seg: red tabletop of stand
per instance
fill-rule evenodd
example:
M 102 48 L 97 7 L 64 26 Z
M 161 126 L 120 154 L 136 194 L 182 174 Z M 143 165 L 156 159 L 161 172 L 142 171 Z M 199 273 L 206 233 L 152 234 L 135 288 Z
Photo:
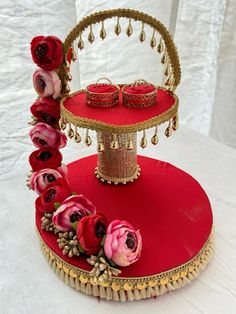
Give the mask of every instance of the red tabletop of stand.
M 143 240 L 143 248 L 141 257 L 138 262 L 122 269 L 121 277 L 139 277 L 152 275 L 167 271 L 188 262 L 199 253 L 210 236 L 212 228 L 212 212 L 208 197 L 200 185 L 195 179 L 185 172 L 168 163 L 145 157 L 138 156 L 138 162 L 142 170 L 140 178 L 131 184 L 115 186 L 102 183 L 92 174 L 97 163 L 97 156 L 93 155 L 76 161 L 68 165 L 69 173 L 69 180 L 72 191 L 83 194 L 95 204 L 98 213 L 103 213 L 109 222 L 115 219 L 128 220 L 135 228 L 140 229 Z M 40 213 L 36 213 L 36 222 L 39 233 L 44 241 L 57 255 L 70 264 L 84 270 L 91 270 L 91 266 L 87 263 L 85 258 L 77 257 L 70 258 L 63 255 L 57 244 L 57 237 L 52 233 L 41 230 Z
M 163 88 L 158 88 L 156 104 L 150 107 L 144 108 L 128 108 L 123 105 L 121 89 L 119 96 L 119 104 L 109 108 L 96 108 L 86 105 L 86 96 L 85 91 L 80 91 L 69 96 L 63 99 L 61 103 L 61 114 L 70 122 L 79 126 L 86 127 L 93 129 L 99 129 L 99 125 L 107 126 L 117 127 L 117 129 L 122 128 L 124 132 L 128 131 L 129 126 L 134 126 L 134 131 L 139 131 L 147 128 L 147 122 L 149 127 L 151 127 L 169 120 L 171 118 L 177 113 L 178 105 L 178 98 L 174 93 L 170 92 Z M 127 127 L 126 131 L 125 127 Z

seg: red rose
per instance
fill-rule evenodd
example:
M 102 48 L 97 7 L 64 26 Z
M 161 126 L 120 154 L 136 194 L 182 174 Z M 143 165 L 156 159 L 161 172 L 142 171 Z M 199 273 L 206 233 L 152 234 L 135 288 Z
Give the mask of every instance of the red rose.
M 59 104 L 56 100 L 49 98 L 42 98 L 38 99 L 32 104 L 30 108 L 32 115 L 38 119 L 38 121 L 46 123 L 50 125 L 54 125 L 59 122 L 60 116 L 60 108 Z
M 35 203 L 36 209 L 42 213 L 55 211 L 54 203 L 60 203 L 64 201 L 65 199 L 71 195 L 71 191 L 67 181 L 66 180 L 62 178 L 58 178 L 57 181 L 54 182 L 48 186 L 46 190 L 36 199 Z
M 79 241 L 81 247 L 84 251 L 86 253 L 90 255 L 96 254 L 99 252 L 102 239 L 106 232 L 106 221 L 104 216 L 97 214 L 89 216 L 87 216 L 83 217 L 78 223 L 77 228 L 77 237 Z
M 45 168 L 56 169 L 61 165 L 62 157 L 62 156 L 59 150 L 55 148 L 51 147 L 46 147 L 37 150 L 31 153 L 29 157 L 29 162 L 31 166 L 33 171 L 38 171 Z
M 48 36 L 46 37 L 42 36 L 38 36 L 33 38 L 31 42 L 31 52 L 33 61 L 41 68 L 47 71 L 50 71 L 55 69 L 59 67 L 62 62 L 63 58 L 63 46 L 61 40 L 54 36 Z

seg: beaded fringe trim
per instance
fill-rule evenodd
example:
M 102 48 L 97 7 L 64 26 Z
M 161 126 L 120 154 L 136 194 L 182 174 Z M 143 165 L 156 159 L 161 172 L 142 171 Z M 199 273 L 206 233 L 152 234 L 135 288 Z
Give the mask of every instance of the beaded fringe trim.
M 197 278 L 199 274 L 206 266 L 212 257 L 214 245 L 213 244 L 213 231 L 202 249 L 193 259 L 186 263 L 169 271 L 146 277 L 129 278 L 121 277 L 113 277 L 111 282 L 100 282 L 99 284 L 90 277 L 89 272 L 75 267 L 67 263 L 63 260 L 48 247 L 40 237 L 40 242 L 42 251 L 55 273 L 67 284 L 71 287 L 86 294 L 101 298 L 106 300 L 119 301 L 123 302 L 143 299 L 160 296 L 169 291 L 172 291 L 185 286 L 190 283 L 193 279 Z
M 129 182 L 133 182 L 135 180 L 140 176 L 141 169 L 138 165 L 137 168 L 132 176 L 124 178 L 118 178 L 106 176 L 104 175 L 100 172 L 98 167 L 95 168 L 95 175 L 100 181 L 105 182 L 109 184 L 113 184 L 112 183 L 116 185 L 119 184 L 125 184 Z

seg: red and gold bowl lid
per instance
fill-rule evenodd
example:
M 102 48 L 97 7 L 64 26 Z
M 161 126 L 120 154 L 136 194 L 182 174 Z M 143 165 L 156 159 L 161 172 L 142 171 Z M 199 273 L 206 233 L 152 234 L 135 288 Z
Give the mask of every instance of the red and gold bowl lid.
M 123 96 L 123 101 L 124 105 L 128 107 L 135 108 L 149 107 L 155 104 L 156 103 L 157 95 L 157 89 L 154 85 L 147 82 L 143 80 L 139 80 L 132 84 L 126 85 L 125 85 L 122 90 Z
M 111 107 L 117 104 L 118 104 L 119 98 L 118 100 L 119 92 L 119 87 L 115 85 L 113 85 L 109 79 L 105 79 L 109 81 L 109 83 L 99 83 L 98 84 L 99 80 L 94 84 L 90 84 L 86 89 L 86 101 L 87 105 L 94 107 Z

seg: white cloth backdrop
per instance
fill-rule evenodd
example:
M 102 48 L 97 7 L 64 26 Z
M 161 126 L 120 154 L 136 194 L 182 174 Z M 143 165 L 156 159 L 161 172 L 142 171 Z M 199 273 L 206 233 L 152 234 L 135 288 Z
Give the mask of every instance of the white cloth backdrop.
M 235 170 L 236 154 L 234 150 L 183 128 L 167 141 L 162 138 L 157 148 L 149 147 L 144 154 L 169 161 L 189 172 L 200 181 L 211 199 L 215 215 L 217 250 L 212 266 L 191 286 L 157 300 L 126 305 L 105 303 L 98 305 L 96 300 L 78 294 L 64 285 L 49 269 L 40 252 L 34 228 L 34 195 L 25 188 L 25 177 L 29 169 L 27 158 L 33 148 L 27 135 L 30 127 L 26 124 L 30 119 L 29 107 L 36 97 L 32 87 L 31 76 L 35 68 L 29 53 L 29 43 L 33 36 L 53 34 L 63 39 L 81 17 L 93 11 L 115 7 L 128 7 L 151 13 L 169 26 L 170 1 L 111 1 L 37 0 L 8 1 L 0 0 L 0 92 L 0 215 L 0 314 L 31 313 L 92 313 L 98 309 L 98 313 L 142 313 L 146 312 L 173 313 L 235 313 L 236 296 L 235 276 L 235 204 Z M 234 121 L 235 103 L 234 84 L 235 56 L 235 1 L 209 1 L 180 0 L 176 32 L 176 42 L 179 49 L 183 72 L 182 84 L 179 89 L 182 122 L 202 133 L 211 135 L 231 145 L 235 145 L 236 134 Z M 88 48 L 88 54 L 81 53 L 80 64 L 74 70 L 75 85 L 79 86 L 79 78 L 84 85 L 102 75 L 106 75 L 117 81 L 130 81 L 138 77 L 144 77 L 156 83 L 158 70 L 156 55 L 149 49 L 131 39 L 128 47 L 120 40 L 109 38 L 111 45 L 102 44 L 96 52 L 92 46 Z M 65 163 L 86 155 L 95 152 L 95 144 L 88 149 L 83 145 L 75 145 L 70 140 L 67 147 L 63 152 Z M 111 54 L 114 46 L 113 61 L 106 63 Z

